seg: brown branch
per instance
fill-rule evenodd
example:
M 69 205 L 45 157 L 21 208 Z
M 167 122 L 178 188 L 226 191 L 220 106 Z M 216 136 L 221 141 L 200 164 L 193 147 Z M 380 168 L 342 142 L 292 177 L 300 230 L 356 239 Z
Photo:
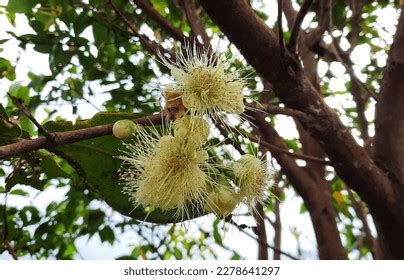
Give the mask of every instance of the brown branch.
M 296 52 L 297 48 L 298 41 L 300 29 L 301 29 L 301 25 L 311 6 L 313 2 L 313 0 L 305 0 L 300 9 L 295 20 L 288 46 L 289 50 L 290 50 L 294 53 Z
M 15 105 L 16 105 L 23 114 L 27 116 L 38 129 L 39 132 L 46 137 L 49 141 L 53 141 L 53 137 L 52 136 L 35 118 L 27 109 L 24 105 L 22 101 L 19 98 L 12 96 L 8 91 L 7 94 Z
M 306 161 L 311 161 L 317 163 L 328 165 L 332 166 L 332 162 L 315 157 L 299 154 L 293 153 L 289 151 L 288 150 L 269 143 L 257 137 L 250 135 L 239 130 L 231 126 L 227 126 L 231 131 L 244 137 L 255 143 L 259 144 L 270 150 L 273 153 L 282 153 L 294 158 L 299 159 Z
M 5 243 L 6 248 L 9 253 L 13 258 L 14 260 L 18 260 L 18 258 L 14 249 L 11 244 L 8 240 L 4 240 L 4 245 Z
M 346 259 L 346 254 L 342 245 L 336 222 L 335 211 L 331 202 L 330 191 L 321 184 L 312 176 L 307 168 L 300 167 L 291 157 L 282 153 L 271 152 L 273 156 L 281 167 L 282 172 L 287 178 L 298 194 L 302 197 L 307 208 L 310 214 L 316 236 L 318 249 L 320 258 L 325 259 Z M 259 130 L 259 133 L 263 139 L 273 145 L 286 149 L 287 147 L 283 139 L 279 136 L 274 128 L 265 119 L 265 115 L 257 112 L 250 112 L 253 122 Z
M 274 236 L 273 240 L 275 248 L 276 248 L 280 250 L 281 246 L 281 242 L 282 228 L 280 212 L 280 201 L 279 199 L 275 199 L 274 205 L 274 209 L 273 209 L 275 216 L 275 220 L 273 223 L 274 232 Z M 273 192 L 273 195 L 277 198 L 280 194 L 282 190 L 279 186 L 275 185 Z M 274 255 L 273 259 L 276 260 L 280 260 L 280 254 L 276 251 L 274 251 Z
M 246 111 L 251 111 L 252 109 L 250 108 L 256 109 L 259 111 L 267 112 L 269 114 L 278 115 L 284 115 L 294 117 L 300 119 L 308 119 L 309 115 L 301 111 L 293 109 L 280 107 L 269 104 L 251 103 L 247 103 L 245 102 L 246 107 Z
M 0 146 L 0 160 L 4 159 L 24 153 L 44 148 L 51 148 L 60 145 L 78 142 L 89 139 L 112 134 L 112 128 L 113 124 L 106 124 L 108 125 L 103 125 L 80 129 L 71 131 L 51 133 L 53 141 L 49 141 L 46 137 L 40 137 L 33 139 L 29 139 L 6 145 Z M 149 125 L 158 124 L 162 122 L 164 116 L 160 113 L 155 115 L 134 119 L 133 121 L 141 125 Z
M 107 1 L 117 15 L 133 34 L 135 36 L 140 40 L 141 44 L 145 46 L 150 52 L 156 56 L 158 56 L 162 53 L 166 53 L 170 56 L 172 60 L 175 60 L 175 54 L 167 50 L 160 45 L 153 42 L 148 38 L 144 35 L 140 34 L 138 29 L 127 17 L 124 13 L 123 11 L 119 10 L 117 6 L 113 3 L 113 0 L 107 0 Z
M 184 42 L 189 40 L 189 38 L 184 35 L 182 31 L 178 28 L 175 27 L 164 17 L 150 4 L 147 1 L 143 0 L 132 0 L 136 5 L 138 7 L 143 10 L 146 14 L 162 28 L 172 35 L 173 38 L 181 42 Z
M 268 249 L 266 245 L 267 243 L 267 239 L 265 222 L 264 217 L 265 215 L 262 204 L 257 204 L 256 207 L 256 213 L 254 213 L 254 218 L 256 222 L 256 231 L 258 239 L 258 259 L 261 260 L 268 260 Z
M 200 36 L 201 36 L 202 42 L 205 48 L 208 49 L 210 48 L 210 41 L 205 28 L 200 18 L 197 13 L 194 0 L 180 0 L 181 5 L 183 8 L 186 15 L 188 21 L 191 27 L 193 33 L 195 37 Z
M 242 155 L 246 154 L 242 147 L 241 146 L 238 142 L 230 138 L 228 132 L 219 121 L 215 120 L 215 125 L 223 136 L 224 136 L 225 139 L 224 142 L 231 145 Z
M 285 57 L 285 45 L 283 33 L 283 23 L 282 19 L 283 11 L 283 0 L 278 0 L 278 9 L 277 13 L 278 29 L 278 37 L 280 49 L 281 57 L 281 65 L 283 65 L 283 61 Z

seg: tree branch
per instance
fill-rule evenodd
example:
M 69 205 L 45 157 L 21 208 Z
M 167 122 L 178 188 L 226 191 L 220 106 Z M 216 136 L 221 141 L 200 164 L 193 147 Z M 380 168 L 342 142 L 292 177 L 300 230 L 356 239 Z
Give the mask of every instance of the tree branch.
M 240 231 L 251 238 L 259 242 L 259 240 L 254 236 L 246 231 L 244 230 L 249 226 L 244 225 L 240 225 L 233 221 L 230 215 L 230 219 L 225 219 L 227 220 L 225 221 L 234 226 Z M 264 241 L 262 241 L 264 245 L 273 250 L 289 258 L 294 260 L 298 260 L 298 258 L 290 254 L 280 250 L 271 245 Z
M 283 33 L 283 23 L 282 19 L 283 11 L 283 0 L 278 0 L 278 11 L 277 15 L 278 27 L 278 37 L 281 55 L 281 64 L 283 64 L 283 61 L 285 57 L 285 45 Z
M 369 247 L 373 257 L 373 259 L 380 259 L 380 249 L 378 245 L 377 239 L 374 238 L 371 232 L 369 225 L 367 221 L 365 210 L 363 205 L 362 202 L 357 200 L 354 195 L 352 191 L 348 186 L 346 189 L 348 191 L 348 195 L 351 201 L 353 209 L 362 223 L 362 228 L 365 235 L 365 241 L 366 243 Z
M 231 131 L 232 131 L 237 134 L 239 134 L 245 138 L 246 138 L 253 142 L 261 145 L 268 149 L 273 153 L 282 153 L 294 158 L 299 159 L 306 161 L 311 161 L 317 163 L 328 165 L 332 166 L 332 162 L 323 159 L 305 155 L 293 153 L 289 151 L 288 150 L 269 143 L 257 137 L 249 135 L 246 134 L 233 127 L 229 127 Z
M 294 53 L 296 53 L 299 35 L 300 29 L 301 29 L 301 25 L 311 6 L 313 2 L 313 0 L 305 0 L 300 9 L 295 20 L 288 46 L 289 50 L 293 52 Z
M 20 99 L 13 96 L 8 92 L 7 93 L 7 94 L 15 105 L 19 108 L 20 112 L 27 116 L 38 129 L 39 132 L 46 137 L 49 141 L 53 141 L 53 137 L 52 136 L 34 117 L 26 108 L 23 103 Z
M 284 115 L 294 117 L 300 119 L 308 119 L 309 115 L 301 111 L 293 109 L 280 107 L 271 105 L 272 104 L 261 104 L 256 102 L 254 103 L 249 103 L 245 102 L 246 107 L 246 111 L 256 109 L 256 110 L 265 112 L 269 114 L 276 115 Z
M 154 21 L 162 28 L 172 35 L 173 38 L 181 42 L 184 42 L 189 40 L 189 38 L 185 36 L 181 30 L 175 27 L 165 18 L 151 5 L 146 1 L 144 0 L 132 0 L 134 4 L 141 9 Z
M 113 124 L 106 124 L 108 125 L 103 125 L 80 129 L 71 131 L 51 133 L 53 140 L 51 141 L 45 137 L 40 137 L 33 139 L 28 139 L 6 145 L 0 146 L 0 160 L 1 160 L 24 153 L 44 148 L 51 148 L 60 145 L 78 142 L 89 139 L 112 134 L 112 130 Z M 137 124 L 144 125 L 160 124 L 164 117 L 161 113 L 146 117 L 142 117 L 134 120 Z
M 224 136 L 225 140 L 224 140 L 226 144 L 230 144 L 231 145 L 242 155 L 246 154 L 245 152 L 239 143 L 230 138 L 228 132 L 219 121 L 215 120 L 215 125 L 223 136 Z
M 145 36 L 139 33 L 138 29 L 127 17 L 124 13 L 123 11 L 119 10 L 117 6 L 113 3 L 113 0 L 107 0 L 107 1 L 117 15 L 133 34 L 135 36 L 139 39 L 142 44 L 143 45 L 153 54 L 158 57 L 161 53 L 165 53 L 170 55 L 171 60 L 175 60 L 175 54 L 167 50 L 160 45 L 153 42 L 148 38 Z
M 197 15 L 195 7 L 195 1 L 193 0 L 180 0 L 181 5 L 183 8 L 187 18 L 195 37 L 200 36 L 201 36 L 202 42 L 205 48 L 208 49 L 210 48 L 210 41 L 208 36 L 199 16 Z

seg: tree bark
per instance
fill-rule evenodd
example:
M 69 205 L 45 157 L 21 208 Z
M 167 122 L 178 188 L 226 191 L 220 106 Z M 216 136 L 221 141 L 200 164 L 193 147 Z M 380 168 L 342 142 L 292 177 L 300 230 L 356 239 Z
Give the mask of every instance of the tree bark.
M 404 9 L 402 5 L 401 13 L 393 43 L 389 55 L 382 82 L 381 89 L 376 107 L 376 131 L 374 145 L 374 156 L 375 160 L 380 167 L 386 171 L 396 187 L 396 194 L 390 198 L 390 204 L 395 206 L 393 211 L 402 219 L 397 222 L 391 214 L 381 210 L 384 215 L 378 215 L 374 216 L 375 222 L 378 228 L 380 242 L 385 258 L 395 258 L 399 257 L 404 258 L 404 160 L 404 68 Z

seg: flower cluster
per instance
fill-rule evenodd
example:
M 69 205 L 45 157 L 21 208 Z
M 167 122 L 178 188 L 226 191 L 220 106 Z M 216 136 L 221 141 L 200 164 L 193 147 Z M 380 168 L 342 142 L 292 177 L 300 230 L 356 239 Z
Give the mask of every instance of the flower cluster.
M 244 109 L 242 90 L 245 84 L 244 80 L 238 77 L 237 73 L 229 73 L 224 58 L 212 53 L 197 51 L 196 46 L 187 48 L 185 53 L 180 52 L 177 56 L 177 63 L 172 63 L 162 58 L 163 62 L 171 71 L 175 84 L 164 92 L 166 100 L 165 109 L 175 121 L 164 127 L 160 131 L 156 128 L 141 128 L 137 129 L 132 143 L 126 145 L 128 150 L 119 158 L 123 160 L 120 176 L 124 183 L 123 190 L 134 204 L 152 208 L 158 208 L 164 211 L 175 209 L 178 217 L 182 219 L 189 219 L 191 210 L 203 213 L 211 212 L 222 218 L 228 217 L 240 203 L 244 203 L 253 209 L 256 203 L 262 202 L 265 189 L 267 185 L 267 174 L 265 164 L 255 156 L 244 155 L 237 161 L 226 167 L 214 165 L 210 160 L 206 143 L 209 135 L 209 125 L 206 120 L 211 114 L 222 113 L 242 113 Z M 228 172 L 219 172 L 224 169 Z

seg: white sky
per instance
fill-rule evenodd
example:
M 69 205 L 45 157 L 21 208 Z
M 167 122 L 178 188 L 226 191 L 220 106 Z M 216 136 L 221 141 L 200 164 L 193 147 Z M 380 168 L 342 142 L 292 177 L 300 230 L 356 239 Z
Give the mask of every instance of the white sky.
M 297 244 L 296 240 L 290 232 L 290 228 L 296 228 L 302 235 L 300 242 L 301 249 L 309 253 L 308 258 L 316 258 L 316 248 L 313 230 L 308 214 L 300 214 L 301 198 L 294 196 L 292 191 L 287 190 L 287 200 L 282 205 L 281 211 L 283 227 L 282 236 L 282 250 L 292 253 L 296 252 Z M 16 68 L 17 82 L 28 83 L 27 73 L 31 71 L 45 75 L 50 73 L 47 56 L 33 51 L 31 46 L 25 52 L 18 49 L 16 40 L 11 40 L 7 43 L 2 45 L 3 49 L 0 53 L 0 57 L 4 57 L 13 62 L 20 54 L 20 59 Z M 133 244 L 136 239 L 134 234 L 127 231 L 113 247 L 106 243 L 102 244 L 97 236 L 87 241 L 85 237 L 77 240 L 76 244 L 82 257 L 86 259 L 112 259 L 130 252 Z M 51 186 L 41 193 L 26 186 L 20 187 L 30 191 L 30 196 L 26 198 L 18 196 L 9 196 L 8 204 L 20 207 L 29 204 L 32 200 L 34 205 L 43 211 L 51 201 L 62 201 L 67 190 Z M 224 243 L 238 251 L 243 258 L 252 259 L 257 259 L 257 243 L 234 228 L 230 228 L 224 238 Z M 4 15 L 0 15 L 0 39 L 10 37 L 4 32 L 10 30 L 19 35 L 31 32 L 26 20 L 22 15 L 16 15 L 17 29 L 13 28 L 7 20 Z M 279 116 L 275 127 L 281 135 L 288 140 L 298 136 L 293 122 L 289 117 Z M 379 18 L 378 22 L 388 30 L 393 30 L 397 17 L 396 10 L 389 8 L 378 12 Z M 345 80 L 343 76 L 344 71 L 342 66 L 338 63 L 331 63 L 330 68 L 337 78 L 331 82 L 331 89 L 336 90 L 345 90 Z M 363 66 L 369 63 L 369 46 L 358 46 L 353 53 L 352 58 L 358 66 Z M 345 95 L 340 95 L 335 97 L 327 99 L 327 103 L 337 110 L 352 103 L 352 99 Z M 78 106 L 78 113 L 83 119 L 89 118 L 97 112 L 91 105 L 83 103 Z M 5 105 L 5 94 L 12 82 L 2 78 L 0 85 L 0 101 Z M 70 106 L 62 106 L 55 116 L 62 116 L 66 119 L 74 120 Z M 109 94 L 104 94 L 90 100 L 98 107 L 104 110 L 103 103 L 110 98 Z M 212 215 L 195 220 L 193 223 L 202 224 L 205 229 L 210 229 L 213 219 Z M 265 4 L 265 11 L 276 11 L 276 0 L 267 0 Z M 42 107 L 35 113 L 38 119 L 44 119 L 47 115 L 44 111 L 46 107 Z M 273 228 L 267 223 L 268 242 L 272 245 Z M 251 225 L 255 224 L 251 218 L 240 217 L 237 221 Z M 328 70 L 328 65 L 320 62 L 319 67 L 320 75 Z M 230 257 L 222 250 L 218 249 L 220 258 L 226 258 Z M 367 113 L 372 120 L 374 111 L 371 105 Z M 276 19 L 276 15 L 272 14 L 267 23 L 272 24 Z M 0 259 L 10 259 L 9 255 L 5 252 Z M 310 16 L 304 21 L 304 26 L 309 25 Z M 7 0 L 0 0 L 0 5 L 7 5 Z M 191 225 L 190 234 L 198 228 Z M 385 34 L 387 40 L 391 40 L 391 34 Z M 4 200 L 4 195 L 0 194 L 0 204 Z M 384 59 L 380 59 L 380 66 L 384 64 Z M 4 179 L 0 178 L 0 184 L 4 183 Z M 91 37 L 91 32 L 86 33 Z M 98 89 L 105 92 L 104 88 Z M 106 208 L 104 204 L 99 206 Z M 350 121 L 345 118 L 345 122 Z

